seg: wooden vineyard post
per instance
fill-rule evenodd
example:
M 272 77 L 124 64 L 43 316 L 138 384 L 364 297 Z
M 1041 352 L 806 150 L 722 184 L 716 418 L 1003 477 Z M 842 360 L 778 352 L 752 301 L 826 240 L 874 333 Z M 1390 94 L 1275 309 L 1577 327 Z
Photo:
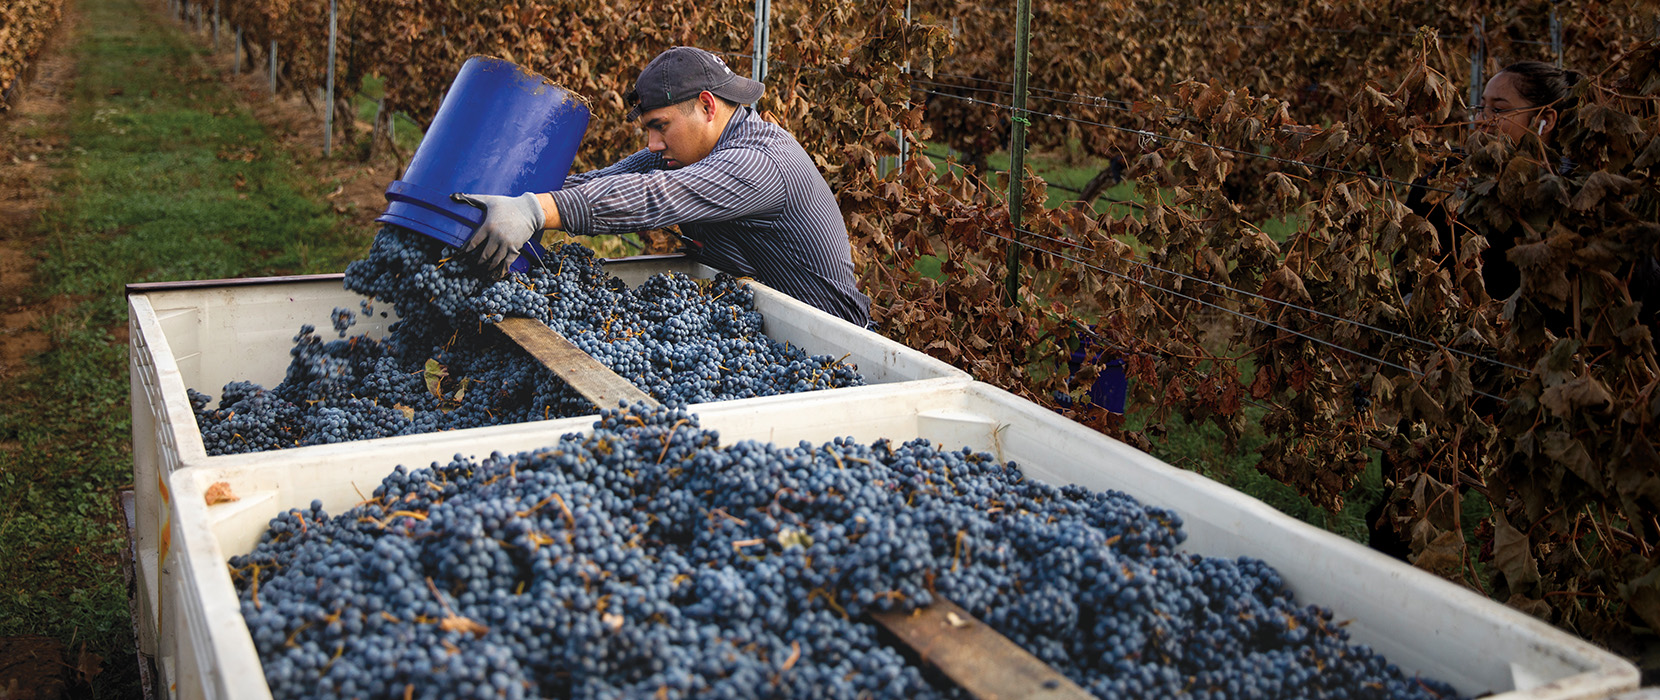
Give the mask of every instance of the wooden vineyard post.
M 337 0 L 330 0 L 329 7 L 329 18 L 328 61 L 326 81 L 326 95 L 324 101 L 325 118 L 324 151 L 325 156 L 329 156 L 331 152 L 333 118 L 334 114 L 334 87 L 337 32 Z
M 1483 73 L 1486 60 L 1485 45 L 1485 15 L 1474 29 L 1471 41 L 1470 95 L 1468 105 L 1478 113 L 1472 115 L 1470 128 L 1475 128 L 1484 89 Z
M 768 72 L 768 56 L 770 49 L 770 20 L 771 0 L 756 0 L 755 4 L 754 27 L 754 38 L 752 54 L 752 80 L 764 83 Z
M 1550 11 L 1549 21 L 1550 39 L 1552 50 L 1555 60 L 1555 65 L 1560 69 L 1564 64 L 1563 56 L 1562 27 L 1558 11 L 1557 2 L 1553 0 Z
M 1022 224 L 1023 179 L 1026 126 L 1029 122 L 1026 109 L 1027 96 L 1031 5 L 1030 0 L 1018 0 L 1017 5 L 1013 103 L 1011 114 L 1011 131 L 1008 205 L 1011 225 L 1011 240 L 1006 258 L 1005 301 L 1008 306 L 1016 306 L 1018 302 L 1020 256 L 1019 231 Z

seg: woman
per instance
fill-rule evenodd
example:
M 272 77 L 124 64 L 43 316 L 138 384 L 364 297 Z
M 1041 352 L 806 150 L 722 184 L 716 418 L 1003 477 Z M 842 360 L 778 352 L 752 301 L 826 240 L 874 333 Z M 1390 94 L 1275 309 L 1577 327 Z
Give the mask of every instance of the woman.
M 1579 82 L 1581 75 L 1546 63 L 1528 61 L 1511 64 L 1492 77 L 1484 88 L 1477 127 L 1521 145 L 1532 135 L 1549 151 L 1552 147 L 1564 114 L 1569 114 L 1574 105 L 1573 86 Z M 1482 279 L 1489 299 L 1504 301 L 1520 287 L 1520 270 L 1506 257 L 1521 233 L 1520 225 L 1505 229 L 1481 231 L 1489 245 L 1482 253 Z M 1444 201 L 1432 203 L 1427 200 L 1429 176 L 1423 176 L 1409 190 L 1406 204 L 1413 212 L 1427 219 L 1437 230 L 1442 265 L 1452 268 L 1454 282 L 1458 285 L 1457 238 L 1470 233 L 1467 224 L 1462 224 L 1446 210 Z M 1386 496 L 1368 510 L 1366 517 L 1369 528 L 1369 545 L 1374 549 L 1406 561 L 1411 549 L 1386 515 L 1392 499 L 1386 490 Z M 1560 311 L 1545 309 L 1544 325 L 1559 335 L 1565 333 L 1572 317 Z M 1386 453 L 1383 466 L 1386 484 L 1399 483 L 1401 466 Z M 1479 398 L 1474 409 L 1485 414 L 1495 413 L 1503 407 Z M 1558 174 L 1566 174 L 1574 169 L 1572 162 L 1559 156 Z M 1410 270 L 1402 270 L 1403 291 L 1410 289 L 1415 276 Z M 1482 373 L 1495 369 L 1485 363 L 1477 363 L 1472 369 Z M 1638 292 L 1640 285 L 1634 280 L 1633 291 Z M 1436 170 L 1452 165 L 1443 163 Z M 1397 264 L 1403 257 L 1397 252 Z
M 1562 119 L 1574 106 L 1573 88 L 1582 77 L 1579 73 L 1542 62 L 1526 61 L 1511 64 L 1492 77 L 1484 88 L 1478 126 L 1487 132 L 1500 134 L 1515 144 L 1522 144 L 1529 135 L 1537 137 L 1547 149 L 1552 145 Z M 1488 296 L 1496 300 L 1508 299 L 1520 285 L 1520 271 L 1506 256 L 1520 234 L 1519 226 L 1505 231 L 1487 231 L 1489 246 L 1483 253 L 1483 276 Z M 1558 174 L 1565 175 L 1574 170 L 1574 164 L 1565 157 L 1558 157 Z
M 1550 148 L 1563 116 L 1573 105 L 1572 87 L 1580 80 L 1581 74 L 1541 62 L 1526 61 L 1511 64 L 1492 77 L 1485 87 L 1476 125 L 1484 131 L 1503 135 L 1513 143 L 1521 144 L 1530 133 Z M 1418 178 L 1408 190 L 1405 203 L 1412 212 L 1424 218 L 1437 230 L 1441 264 L 1448 268 L 1455 286 L 1463 286 L 1456 253 L 1459 239 L 1470 232 L 1447 208 L 1446 201 L 1430 201 L 1428 183 L 1445 168 L 1453 166 L 1450 161 L 1434 165 L 1432 173 Z M 1485 231 L 1489 245 L 1482 254 L 1483 270 L 1482 278 L 1488 298 L 1501 301 L 1511 296 L 1520 285 L 1519 271 L 1505 256 L 1514 244 L 1519 231 Z M 1398 269 L 1403 296 L 1409 296 L 1418 276 L 1412 269 Z M 1560 175 L 1572 170 L 1572 163 L 1562 158 L 1559 168 Z M 1395 257 L 1398 266 L 1404 261 L 1404 253 L 1398 252 Z

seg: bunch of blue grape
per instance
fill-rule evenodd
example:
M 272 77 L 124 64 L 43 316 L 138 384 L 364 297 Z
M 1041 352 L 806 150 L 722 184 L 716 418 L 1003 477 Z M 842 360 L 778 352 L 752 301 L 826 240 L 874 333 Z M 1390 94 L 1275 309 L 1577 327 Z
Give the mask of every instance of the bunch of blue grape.
M 682 408 L 606 410 L 591 433 L 565 435 L 549 448 L 392 472 L 364 502 L 330 518 L 319 502 L 278 515 L 252 552 L 229 560 L 243 612 L 274 697 L 431 698 L 493 696 L 512 698 L 963 698 L 950 682 L 924 676 L 880 636 L 866 612 L 914 609 L 944 595 L 1101 698 L 1451 698 L 1459 695 L 1444 683 L 1409 675 L 1349 637 L 1327 609 L 1298 604 L 1274 570 L 1259 560 L 1210 558 L 1183 553 L 1181 518 L 1120 493 L 1045 485 L 985 453 L 941 449 L 926 442 L 860 444 L 850 439 L 782 446 L 746 441 L 723 445 Z
M 812 356 L 764 336 L 751 290 L 728 275 L 703 283 L 680 274 L 657 275 L 631 290 L 604 271 L 602 261 L 581 245 L 563 246 L 530 270 L 495 282 L 480 278 L 468 261 L 437 241 L 397 227 L 385 227 L 377 236 L 367 258 L 348 266 L 345 287 L 390 305 L 399 317 L 384 339 L 346 335 L 358 316 L 352 309 L 335 308 L 330 319 L 339 339 L 326 339 L 308 324 L 297 334 L 285 380 L 269 389 L 243 381 L 225 385 L 216 407 L 208 394 L 189 391 L 208 455 L 232 454 L 592 414 L 598 409 L 511 341 L 484 327 L 510 316 L 530 317 L 545 323 L 605 365 L 666 404 L 679 405 L 861 385 L 856 368 L 829 356 Z M 374 312 L 366 301 L 362 313 Z

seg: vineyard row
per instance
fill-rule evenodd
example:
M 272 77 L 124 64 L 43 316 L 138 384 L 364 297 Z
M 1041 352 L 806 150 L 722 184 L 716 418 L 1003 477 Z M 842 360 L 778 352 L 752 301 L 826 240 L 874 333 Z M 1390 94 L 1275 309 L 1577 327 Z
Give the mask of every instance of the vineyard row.
M 15 103 L 22 80 L 27 74 L 34 60 L 42 49 L 49 34 L 58 24 L 62 16 L 63 0 L 13 0 L 0 7 L 0 111 L 8 109 Z
M 1007 147 L 1017 114 L 919 83 L 945 75 L 1008 79 L 1014 48 L 1006 10 L 946 2 L 798 0 L 771 5 L 768 93 L 757 107 L 786 125 L 824 170 L 843 211 L 880 332 L 1147 449 L 1175 422 L 1210 424 L 1229 446 L 1259 439 L 1259 470 L 1335 513 L 1369 464 L 1380 458 L 1387 493 L 1370 521 L 1375 541 L 1394 538 L 1408 560 L 1639 659 L 1660 638 L 1660 451 L 1646 437 L 1660 421 L 1653 318 L 1659 287 L 1660 45 L 1654 38 L 1654 8 L 1636 2 L 1536 1 L 1495 6 L 1337 0 L 1286 3 L 1267 16 L 1257 3 L 1040 3 L 1032 16 L 1030 72 L 1075 95 L 1113 96 L 1125 109 L 1031 120 L 1031 148 L 1119 161 L 1139 205 L 1127 212 L 1048 206 L 1043 180 L 1020 176 L 1020 223 L 1011 220 L 1007 190 L 980 180 L 986 155 Z M 482 52 L 516 61 L 589 98 L 595 117 L 576 168 L 600 166 L 640 147 L 621 100 L 640 67 L 666 45 L 689 44 L 726 52 L 754 51 L 752 3 L 642 2 L 437 5 L 406 0 L 340 0 L 335 84 L 350 89 L 371 73 L 385 79 L 387 110 L 429 116 L 461 59 Z M 1515 59 L 1557 57 L 1534 37 L 1559 12 L 1562 62 L 1586 75 L 1555 109 L 1557 128 L 1511 141 L 1466 126 L 1481 81 Z M 257 47 L 276 46 L 285 84 L 308 93 L 326 79 L 327 4 L 321 0 L 224 1 L 225 16 Z M 1123 361 L 1148 427 L 1136 432 L 1081 399 L 1097 368 L 1084 364 L 1069 378 L 1065 358 L 1085 342 Z M 1476 48 L 1431 30 L 1354 37 L 1309 27 L 1480 27 Z M 966 173 L 916 156 L 924 142 L 963 154 Z M 898 170 L 883 167 L 904 145 L 914 155 Z M 1287 221 L 1285 235 L 1269 236 L 1261 222 Z M 1064 256 L 1035 240 L 1073 241 Z M 924 257 L 938 262 L 938 275 L 918 271 Z

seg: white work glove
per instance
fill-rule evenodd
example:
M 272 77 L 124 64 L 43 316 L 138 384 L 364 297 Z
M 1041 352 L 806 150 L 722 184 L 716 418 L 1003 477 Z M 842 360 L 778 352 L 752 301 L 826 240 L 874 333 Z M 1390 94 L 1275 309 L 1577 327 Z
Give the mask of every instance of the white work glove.
M 498 277 L 505 276 L 508 269 L 518 258 L 521 250 L 534 234 L 542 230 L 545 221 L 543 209 L 535 193 L 527 193 L 517 196 L 509 196 L 455 193 L 453 199 L 479 208 L 485 212 L 485 219 L 463 249 L 463 253 L 478 250 L 477 257 L 482 268 L 494 271 Z

